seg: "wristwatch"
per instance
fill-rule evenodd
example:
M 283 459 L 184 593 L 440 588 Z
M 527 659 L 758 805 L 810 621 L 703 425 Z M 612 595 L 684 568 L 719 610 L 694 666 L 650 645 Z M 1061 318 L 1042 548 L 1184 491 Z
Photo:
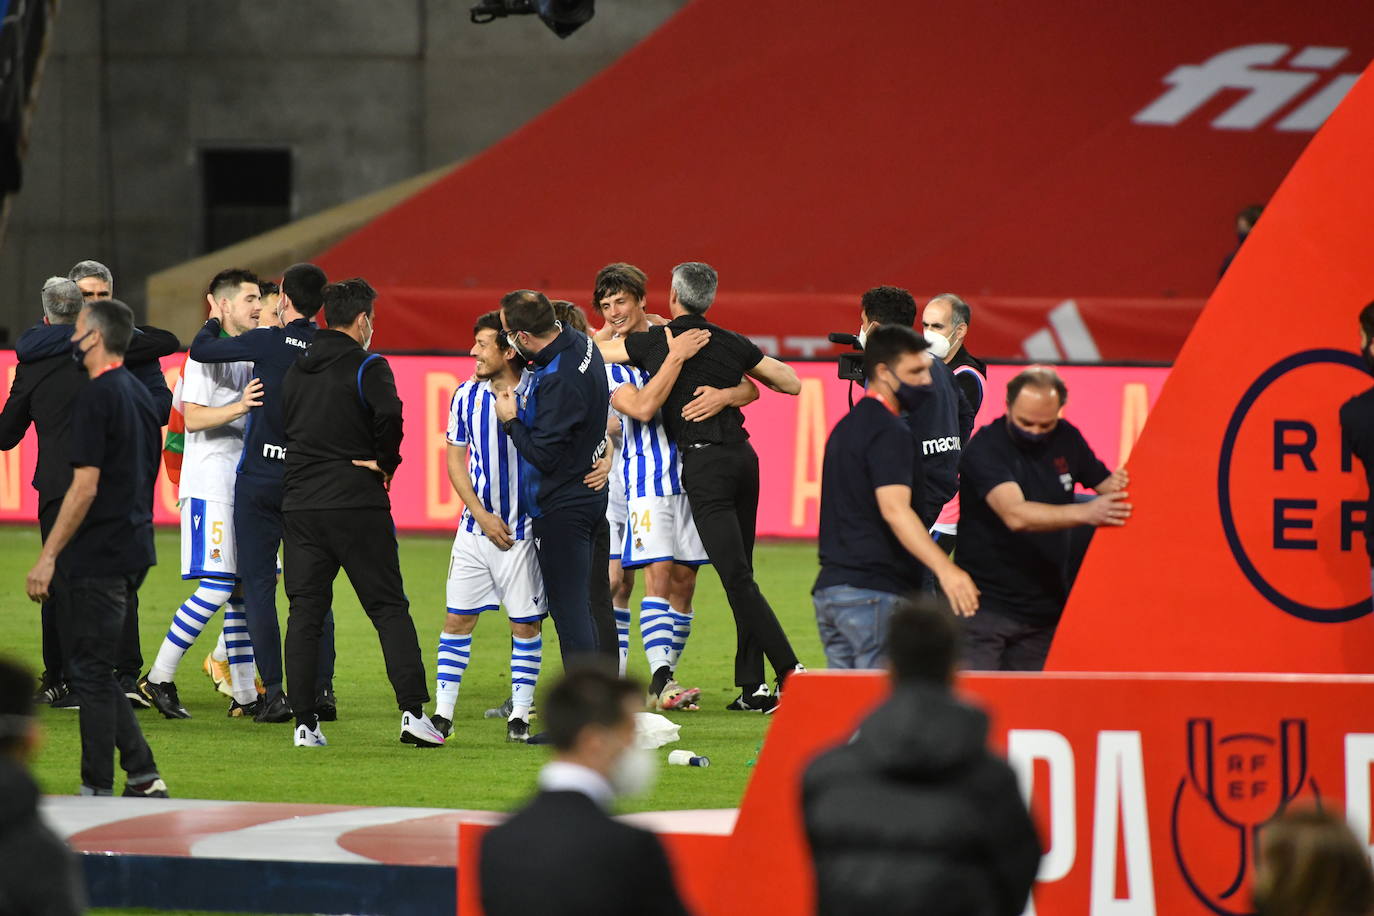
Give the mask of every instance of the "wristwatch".
M 513 417 L 504 421 L 503 421 L 501 425 L 504 432 L 509 436 L 511 432 L 512 425 L 517 421 L 517 418 Z

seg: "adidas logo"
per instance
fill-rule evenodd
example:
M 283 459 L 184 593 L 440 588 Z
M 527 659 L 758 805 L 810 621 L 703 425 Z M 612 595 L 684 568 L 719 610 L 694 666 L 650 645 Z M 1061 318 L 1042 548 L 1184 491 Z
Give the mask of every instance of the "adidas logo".
M 1049 362 L 1069 361 L 1074 362 L 1097 362 L 1101 360 L 1100 352 L 1090 331 L 1083 320 L 1075 301 L 1070 299 L 1059 304 L 1047 316 L 1051 327 L 1038 331 L 1022 340 L 1022 349 L 1027 359 Z

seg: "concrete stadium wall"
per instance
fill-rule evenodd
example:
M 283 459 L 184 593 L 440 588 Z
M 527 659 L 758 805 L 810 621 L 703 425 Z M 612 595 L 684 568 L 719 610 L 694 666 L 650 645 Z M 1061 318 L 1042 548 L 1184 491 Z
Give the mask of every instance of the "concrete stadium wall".
M 203 148 L 289 147 L 293 157 L 293 220 L 477 152 L 514 130 L 605 67 L 684 5 L 688 0 L 600 0 L 595 20 L 564 42 L 530 16 L 479 27 L 468 23 L 469 0 L 308 0 L 267 4 L 241 0 L 139 0 L 63 0 L 43 76 L 24 178 L 0 256 L 0 344 L 11 342 L 38 314 L 41 283 L 84 257 L 102 260 L 115 274 L 116 294 L 142 312 L 146 275 L 202 253 L 202 218 L 198 151 Z

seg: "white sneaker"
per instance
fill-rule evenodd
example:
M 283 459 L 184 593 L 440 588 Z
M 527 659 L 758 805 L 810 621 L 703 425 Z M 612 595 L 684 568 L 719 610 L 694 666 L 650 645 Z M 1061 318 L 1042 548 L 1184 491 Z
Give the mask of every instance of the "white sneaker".
M 304 725 L 298 725 L 295 731 L 294 740 L 294 747 L 323 747 L 329 745 L 317 722 L 313 730 Z
M 434 748 L 443 747 L 445 743 L 445 736 L 433 725 L 428 716 L 422 714 L 416 717 L 409 713 L 403 713 L 399 741 L 417 746 Z

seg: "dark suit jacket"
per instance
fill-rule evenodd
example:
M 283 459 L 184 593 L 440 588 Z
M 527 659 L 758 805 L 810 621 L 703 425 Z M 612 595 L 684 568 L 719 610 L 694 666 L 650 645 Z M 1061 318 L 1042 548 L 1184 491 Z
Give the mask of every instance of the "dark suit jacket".
M 18 364 L 8 399 L 0 413 L 0 450 L 9 450 L 21 442 L 31 423 L 36 427 L 39 447 L 33 485 L 39 496 L 39 515 L 52 503 L 62 499 L 72 480 L 72 471 L 69 461 L 69 412 L 77 393 L 89 380 L 85 370 L 71 358 L 71 325 L 52 325 L 29 330 L 20 340 L 29 346 L 17 348 Z M 172 399 L 157 359 L 176 350 L 178 343 L 173 334 L 150 327 L 134 335 L 126 355 L 126 367 L 150 389 L 161 423 L 165 424 Z
M 486 836 L 481 849 L 480 872 L 482 905 L 488 916 L 630 916 L 634 914 L 677 916 L 687 913 L 677 893 L 665 854 L 654 835 L 615 821 L 587 796 L 576 791 L 548 791 L 539 793 L 528 806 Z

